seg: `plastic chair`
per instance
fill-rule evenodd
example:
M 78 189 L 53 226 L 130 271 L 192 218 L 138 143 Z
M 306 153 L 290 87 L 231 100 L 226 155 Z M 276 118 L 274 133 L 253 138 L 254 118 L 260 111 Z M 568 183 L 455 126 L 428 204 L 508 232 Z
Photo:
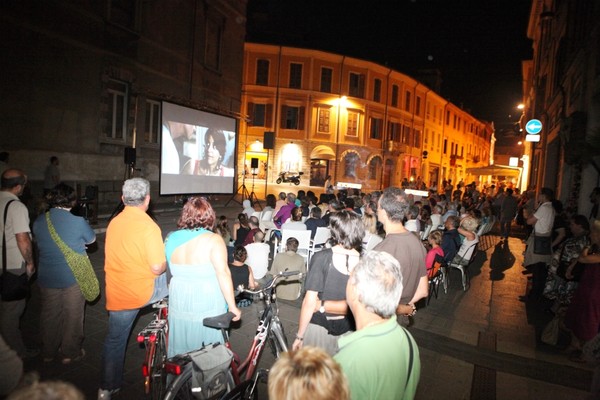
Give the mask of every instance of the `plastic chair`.
M 433 266 L 428 272 L 429 288 L 429 292 L 426 304 L 428 305 L 432 296 L 435 295 L 436 300 L 438 298 L 439 284 L 443 282 L 445 277 L 445 273 L 444 272 L 446 264 L 444 258 L 436 255 Z
M 331 236 L 331 230 L 327 227 L 317 227 L 314 238 L 310 242 L 309 254 L 308 261 L 310 261 L 310 259 L 314 253 L 319 251 L 323 249 L 325 245 Z
M 277 252 L 283 252 L 288 238 L 293 237 L 297 239 L 299 243 L 297 253 L 298 254 L 304 257 L 308 263 L 308 259 L 311 245 L 310 243 L 311 231 L 309 230 L 303 230 L 281 229 L 281 235 L 282 235 L 278 250 Z
M 457 255 L 454 260 L 448 263 L 445 274 L 444 285 L 444 290 L 447 294 L 447 289 L 449 285 L 449 269 L 452 268 L 456 269 L 461 270 L 463 291 L 466 291 L 470 284 L 470 279 L 468 273 L 468 267 L 474 259 L 477 252 L 477 247 L 479 242 L 473 244 L 461 255 Z M 468 258 L 465 256 L 471 254 Z
M 425 227 L 425 228 L 421 233 L 420 239 L 423 241 L 426 241 L 432 229 L 432 225 L 427 224 Z
M 380 236 L 376 234 L 371 234 L 367 241 L 365 243 L 363 240 L 363 251 L 366 252 L 371 250 L 378 244 L 384 240 Z

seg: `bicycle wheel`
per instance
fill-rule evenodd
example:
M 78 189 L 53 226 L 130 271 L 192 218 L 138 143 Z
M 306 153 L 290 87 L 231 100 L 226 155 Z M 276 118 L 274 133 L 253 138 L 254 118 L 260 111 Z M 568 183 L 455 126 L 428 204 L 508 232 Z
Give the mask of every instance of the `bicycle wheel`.
M 183 372 L 173 380 L 173 381 L 169 386 L 164 396 L 164 400 L 190 400 L 195 399 L 194 395 L 192 392 L 192 373 L 193 367 L 191 361 L 185 365 Z M 230 370 L 227 375 L 227 393 L 234 389 L 235 385 Z
M 153 359 L 152 358 L 151 379 L 151 399 L 156 399 L 158 400 L 162 399 L 166 383 L 166 374 L 164 368 L 164 363 L 166 360 L 166 355 L 165 336 L 162 330 L 157 337 L 156 346 Z
M 223 400 L 258 400 L 258 391 L 256 386 L 254 380 L 249 380 L 241 383 L 235 387 L 220 399 Z
M 288 351 L 287 339 L 285 335 L 283 327 L 278 319 L 274 318 L 271 327 L 269 335 L 269 343 L 275 357 L 279 358 L 280 354 Z

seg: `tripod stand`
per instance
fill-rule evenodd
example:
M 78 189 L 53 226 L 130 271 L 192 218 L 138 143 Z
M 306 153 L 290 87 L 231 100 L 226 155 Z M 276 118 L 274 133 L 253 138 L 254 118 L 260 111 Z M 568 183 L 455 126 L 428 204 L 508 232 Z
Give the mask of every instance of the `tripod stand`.
M 225 206 L 228 206 L 231 201 L 234 201 L 241 205 L 242 205 L 244 199 L 250 199 L 252 203 L 252 201 L 251 196 L 248 191 L 245 185 L 246 174 L 244 173 L 242 181 L 242 184 L 238 187 L 236 191 L 225 204 Z M 242 198 L 241 201 L 237 201 L 235 197 L 240 191 L 241 189 L 241 194 Z
M 252 205 L 257 204 L 260 208 L 262 211 L 262 206 L 261 206 L 259 201 L 254 191 L 255 183 L 255 178 L 257 174 L 253 172 L 252 177 L 252 190 L 250 194 L 249 199 L 250 200 Z

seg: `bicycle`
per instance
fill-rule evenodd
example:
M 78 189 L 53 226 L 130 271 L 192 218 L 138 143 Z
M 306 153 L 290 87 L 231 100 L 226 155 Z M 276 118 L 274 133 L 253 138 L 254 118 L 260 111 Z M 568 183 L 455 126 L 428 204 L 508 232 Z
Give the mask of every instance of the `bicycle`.
M 168 333 L 168 299 L 164 298 L 151 306 L 157 310 L 153 318 L 143 330 L 138 333 L 137 338 L 137 343 L 144 344 L 146 351 L 144 361 L 142 365 L 142 373 L 144 377 L 144 386 L 145 394 L 150 396 L 151 399 L 162 399 L 166 384 L 166 373 L 164 368 L 167 357 Z
M 304 273 L 297 271 L 282 271 L 274 277 L 266 287 L 256 290 L 243 289 L 240 291 L 254 295 L 259 295 L 265 303 L 258 325 L 255 336 L 245 359 L 240 362 L 239 356 L 234 353 L 228 373 L 227 392 L 220 398 L 229 400 L 240 399 L 257 399 L 257 384 L 260 378 L 266 380 L 268 370 L 255 371 L 267 340 L 276 358 L 289 349 L 283 326 L 278 315 L 279 310 L 275 290 L 277 283 L 282 279 L 290 277 L 297 277 L 301 279 Z M 165 395 L 164 400 L 181 399 L 194 399 L 194 389 L 192 385 L 192 371 L 194 366 L 190 356 L 194 351 L 176 356 L 167 361 L 165 368 L 168 372 L 177 376 L 171 383 Z M 228 330 L 234 315 L 231 312 L 214 317 L 206 318 L 202 321 L 205 326 L 221 330 L 224 340 L 224 345 L 231 350 Z

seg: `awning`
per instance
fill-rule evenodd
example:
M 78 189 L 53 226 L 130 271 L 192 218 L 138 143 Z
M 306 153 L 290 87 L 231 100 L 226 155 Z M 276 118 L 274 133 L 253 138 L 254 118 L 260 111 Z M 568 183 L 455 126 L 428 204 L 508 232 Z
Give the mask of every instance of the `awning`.
M 324 145 L 317 145 L 312 151 L 310 155 L 311 160 L 312 159 L 316 159 L 335 160 L 336 158 L 335 152 L 329 147 Z
M 519 177 L 521 173 L 521 168 L 495 164 L 482 167 L 467 168 L 466 172 L 473 175 L 484 176 L 488 175 L 495 176 L 510 176 Z

